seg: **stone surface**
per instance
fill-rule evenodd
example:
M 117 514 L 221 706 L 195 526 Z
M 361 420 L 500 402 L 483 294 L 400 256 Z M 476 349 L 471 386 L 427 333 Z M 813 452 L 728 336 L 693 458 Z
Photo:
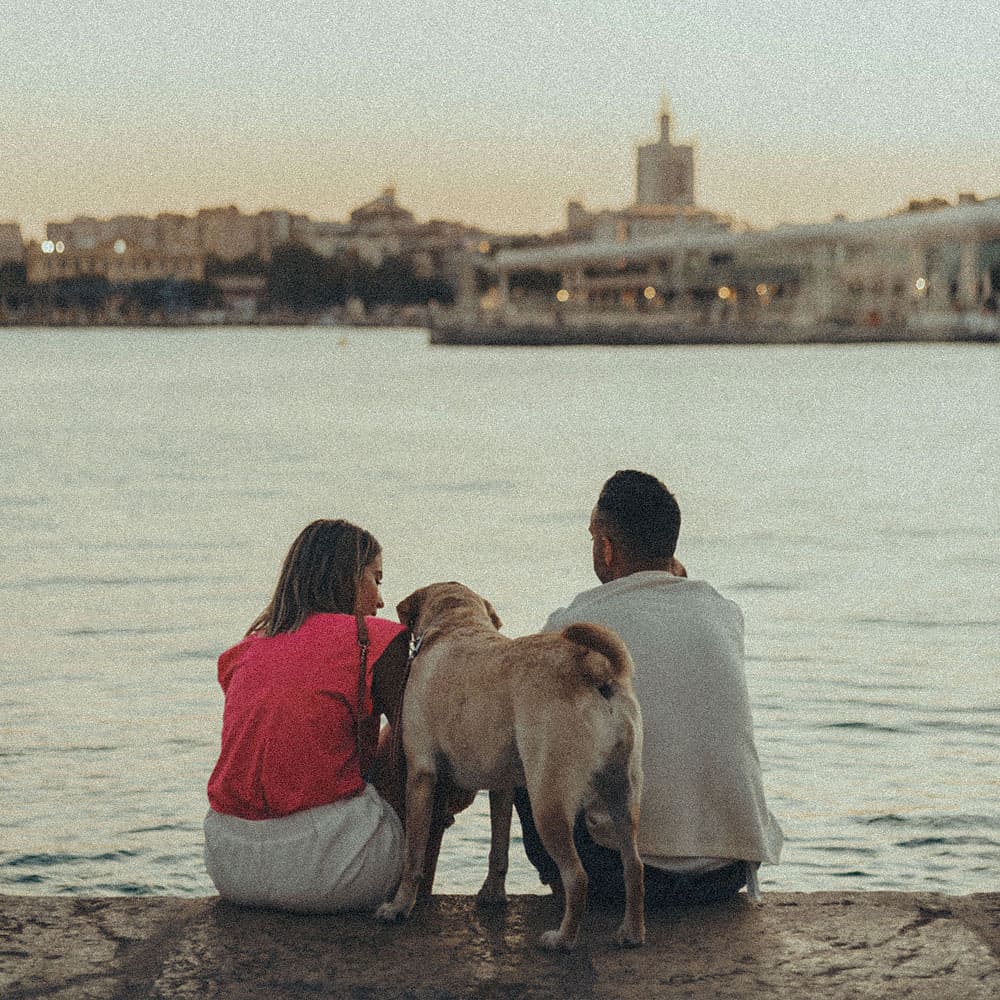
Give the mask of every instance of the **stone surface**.
M 590 909 L 575 952 L 552 954 L 537 947 L 538 934 L 559 922 L 559 901 L 545 896 L 514 896 L 505 910 L 480 910 L 471 896 L 436 896 L 419 906 L 407 924 L 383 927 L 366 914 L 308 917 L 236 908 L 217 899 L 0 897 L 0 996 L 7 1000 L 155 1000 L 159 998 L 197 998 L 201 1000 L 286 1000 L 317 997 L 356 1000 L 449 1000 L 474 997 L 543 1000 L 569 997 L 632 1000 L 666 997 L 701 998 L 913 998 L 919 1000 L 996 1000 L 1000 995 L 1000 893 L 961 896 L 891 893 L 772 893 L 756 906 L 743 897 L 717 906 L 647 915 L 647 946 L 634 950 L 618 950 L 611 941 L 620 913 Z

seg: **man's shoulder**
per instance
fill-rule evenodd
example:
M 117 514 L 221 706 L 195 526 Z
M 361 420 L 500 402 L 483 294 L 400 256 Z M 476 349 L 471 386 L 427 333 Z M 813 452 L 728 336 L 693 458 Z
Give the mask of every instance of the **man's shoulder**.
M 681 613 L 683 609 L 690 610 L 727 612 L 742 618 L 742 613 L 734 602 L 724 597 L 709 583 L 659 572 L 644 572 L 634 574 L 584 591 L 577 595 L 567 607 L 558 609 L 551 614 L 545 625 L 545 631 L 554 631 L 572 623 L 582 621 L 595 621 L 608 624 L 608 619 L 622 616 Z

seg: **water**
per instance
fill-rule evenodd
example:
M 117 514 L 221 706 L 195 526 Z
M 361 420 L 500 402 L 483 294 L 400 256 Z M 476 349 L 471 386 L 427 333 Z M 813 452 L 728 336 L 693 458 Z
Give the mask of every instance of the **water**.
M 431 349 L 419 331 L 296 329 L 156 331 L 0 330 L 0 526 L 0 594 L 3 598 L 0 893 L 205 895 L 213 890 L 200 862 L 204 786 L 217 752 L 222 703 L 214 658 L 239 637 L 267 599 L 285 550 L 300 527 L 317 516 L 346 516 L 371 528 L 384 544 L 386 611 L 416 586 L 438 579 L 460 579 L 492 599 L 510 636 L 535 631 L 551 610 L 592 584 L 587 519 L 600 483 L 618 467 L 657 472 L 677 492 L 685 518 L 679 553 L 692 576 L 707 579 L 745 608 L 749 680 L 767 793 L 788 837 L 782 865 L 762 870 L 765 889 L 996 890 L 1000 862 L 1000 692 L 997 681 L 1000 433 L 997 348 L 983 345 L 898 345 L 776 348 Z M 489 811 L 482 795 L 446 837 L 437 890 L 471 893 L 485 876 Z M 516 892 L 540 888 L 515 843 L 509 885 Z

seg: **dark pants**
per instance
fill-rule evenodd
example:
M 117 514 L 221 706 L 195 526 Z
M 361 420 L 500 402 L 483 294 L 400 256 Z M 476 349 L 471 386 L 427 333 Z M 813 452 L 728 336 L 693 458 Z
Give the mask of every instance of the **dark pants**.
M 645 904 L 650 908 L 714 903 L 737 894 L 747 881 L 747 862 L 735 861 L 729 865 L 709 872 L 688 874 L 671 872 L 644 864 Z M 620 905 L 624 900 L 624 878 L 620 853 L 597 844 L 588 834 L 582 812 L 576 819 L 573 834 L 576 848 L 589 880 L 589 899 L 591 903 L 604 902 Z M 559 869 L 542 843 L 535 826 L 526 789 L 517 787 L 514 794 L 514 801 L 521 825 L 525 851 L 530 862 L 538 870 L 541 883 L 556 886 L 559 882 Z

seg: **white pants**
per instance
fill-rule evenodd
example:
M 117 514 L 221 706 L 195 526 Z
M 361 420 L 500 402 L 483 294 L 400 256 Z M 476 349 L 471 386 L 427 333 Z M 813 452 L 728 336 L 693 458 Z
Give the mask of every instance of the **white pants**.
M 310 913 L 372 909 L 392 895 L 401 876 L 404 837 L 402 824 L 392 807 L 370 786 L 356 797 L 275 819 L 251 821 L 210 811 L 204 820 L 206 869 L 221 896 L 233 902 Z

